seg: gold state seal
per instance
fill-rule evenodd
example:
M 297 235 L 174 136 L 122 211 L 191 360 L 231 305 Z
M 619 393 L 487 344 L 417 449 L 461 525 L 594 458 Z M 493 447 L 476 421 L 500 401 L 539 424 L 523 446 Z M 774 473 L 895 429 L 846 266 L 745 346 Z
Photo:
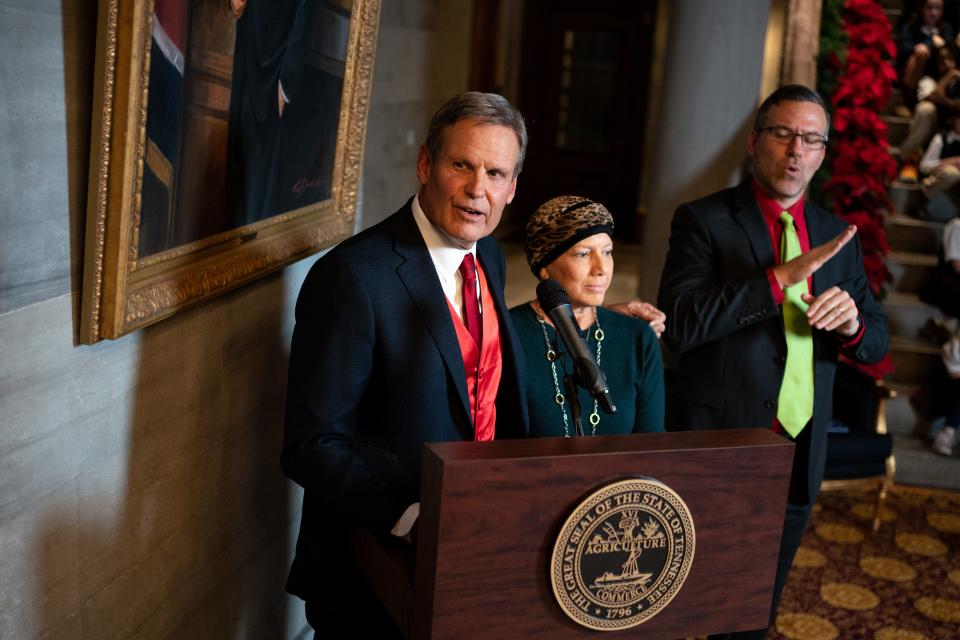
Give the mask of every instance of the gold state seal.
M 618 630 L 642 624 L 662 610 L 679 591 L 691 567 L 695 549 L 695 532 L 692 518 L 683 500 L 665 484 L 653 479 L 629 479 L 606 485 L 587 497 L 568 517 L 555 543 L 550 570 L 554 594 L 565 613 L 581 625 L 598 630 Z

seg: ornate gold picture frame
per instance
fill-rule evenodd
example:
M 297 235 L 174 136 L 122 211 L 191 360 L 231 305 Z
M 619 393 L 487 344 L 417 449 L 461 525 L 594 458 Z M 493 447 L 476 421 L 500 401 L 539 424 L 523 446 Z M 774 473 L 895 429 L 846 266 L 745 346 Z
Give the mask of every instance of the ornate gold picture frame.
M 380 3 L 375 0 L 100 0 L 80 340 L 85 344 L 115 338 L 158 321 L 303 258 L 350 235 L 354 226 Z

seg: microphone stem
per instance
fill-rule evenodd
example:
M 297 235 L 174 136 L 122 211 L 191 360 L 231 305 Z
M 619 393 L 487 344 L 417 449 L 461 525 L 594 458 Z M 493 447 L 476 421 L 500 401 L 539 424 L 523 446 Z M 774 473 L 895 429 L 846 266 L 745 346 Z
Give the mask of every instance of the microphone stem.
M 564 387 L 567 399 L 570 406 L 570 411 L 574 424 L 576 436 L 584 436 L 584 432 L 577 385 L 572 376 L 568 374 L 564 376 Z

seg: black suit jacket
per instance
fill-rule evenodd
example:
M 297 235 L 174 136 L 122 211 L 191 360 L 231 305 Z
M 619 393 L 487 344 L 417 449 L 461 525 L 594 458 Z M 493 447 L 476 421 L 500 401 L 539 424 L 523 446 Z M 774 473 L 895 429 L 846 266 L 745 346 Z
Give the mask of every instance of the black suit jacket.
M 668 387 L 670 429 L 770 428 L 774 418 L 787 353 L 780 306 L 775 304 L 765 270 L 776 265 L 771 240 L 748 179 L 738 186 L 680 206 L 673 219 L 669 249 L 660 284 L 658 303 L 668 316 L 664 340 L 679 356 L 679 366 Z M 816 497 L 822 477 L 836 361 L 842 340 L 835 334 L 814 329 L 815 393 L 812 425 L 808 425 L 809 446 L 797 446 L 791 495 L 807 501 Z M 856 237 L 813 275 L 813 294 L 819 294 L 836 284 L 855 300 L 866 328 L 862 338 L 846 355 L 864 363 L 879 361 L 887 351 L 887 321 L 866 280 L 859 241 Z M 840 233 L 848 225 L 808 201 L 804 208 L 811 247 L 822 244 Z
M 305 488 L 302 524 L 287 590 L 309 600 L 320 587 L 337 588 L 336 568 L 348 553 L 343 534 L 351 525 L 386 534 L 408 506 L 419 499 L 422 443 L 473 439 L 473 432 L 461 352 L 444 293 L 409 204 L 379 224 L 342 243 L 315 263 L 305 280 L 296 306 L 296 325 L 292 341 L 282 464 L 285 474 Z M 522 353 L 504 301 L 505 263 L 496 241 L 487 237 L 477 242 L 477 256 L 485 271 L 499 319 L 503 356 L 503 371 L 497 397 L 497 438 L 526 436 L 527 414 L 521 385 Z

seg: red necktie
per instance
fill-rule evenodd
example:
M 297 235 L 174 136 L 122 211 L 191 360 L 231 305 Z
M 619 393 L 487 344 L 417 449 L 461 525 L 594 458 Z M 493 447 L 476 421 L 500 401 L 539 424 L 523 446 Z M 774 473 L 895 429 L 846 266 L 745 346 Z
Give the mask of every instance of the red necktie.
M 477 272 L 475 262 L 472 254 L 467 252 L 459 268 L 463 286 L 463 305 L 464 315 L 463 319 L 467 329 L 479 347 L 482 342 L 482 322 L 478 299 L 477 278 Z

